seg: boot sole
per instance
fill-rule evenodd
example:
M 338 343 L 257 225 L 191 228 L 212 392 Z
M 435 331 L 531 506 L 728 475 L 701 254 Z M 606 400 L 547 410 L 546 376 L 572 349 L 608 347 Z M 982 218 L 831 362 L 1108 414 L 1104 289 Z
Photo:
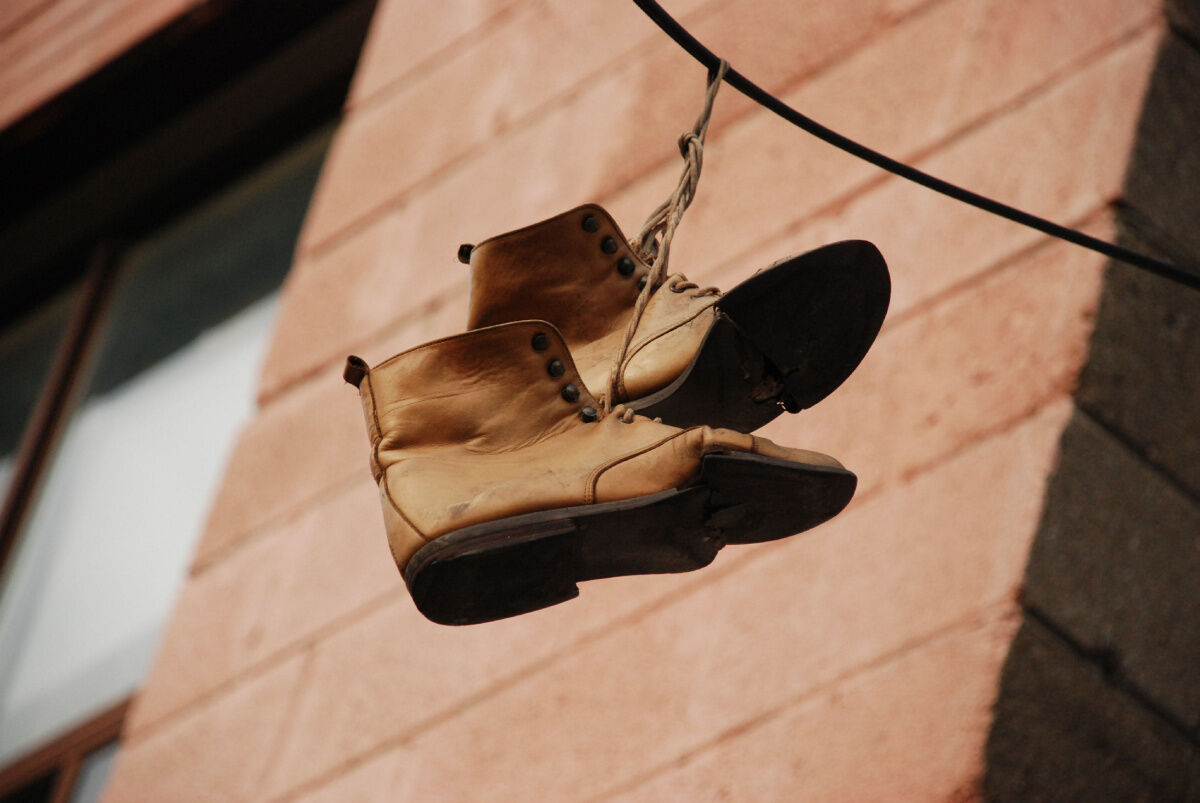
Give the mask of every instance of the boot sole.
M 770 541 L 814 527 L 834 516 L 848 504 L 856 487 L 856 475 L 841 469 L 800 464 L 749 454 L 714 454 L 703 457 L 698 484 L 635 499 L 558 509 L 516 516 L 459 530 L 433 540 L 412 556 L 403 577 L 419 610 L 433 622 L 451 625 L 473 624 L 514 616 L 564 602 L 578 596 L 578 582 L 624 575 L 686 572 L 707 566 L 725 544 Z
M 890 278 L 885 261 L 874 245 L 865 241 L 843 241 L 788 259 L 751 277 L 720 298 L 716 304 L 718 315 L 691 364 L 673 383 L 653 394 L 627 403 L 632 409 L 680 428 L 702 424 L 750 432 L 770 422 L 785 409 L 794 413 L 818 403 L 840 386 L 861 363 L 882 326 L 890 300 Z

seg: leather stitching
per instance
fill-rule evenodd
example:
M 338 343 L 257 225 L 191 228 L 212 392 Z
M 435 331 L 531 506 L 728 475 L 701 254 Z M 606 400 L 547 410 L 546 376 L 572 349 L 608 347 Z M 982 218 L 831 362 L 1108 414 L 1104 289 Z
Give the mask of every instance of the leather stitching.
M 636 355 L 654 341 L 688 324 L 713 307 L 718 299 L 714 298 L 711 304 L 706 305 L 691 315 L 657 331 L 648 335 L 631 348 L 622 364 L 618 381 L 618 389 L 621 399 L 625 399 L 628 395 L 625 383 L 625 373 Z
M 632 348 L 623 365 L 623 369 L 629 365 L 634 355 L 646 347 L 653 341 L 681 327 L 694 320 L 713 306 L 718 299 L 714 298 L 712 303 L 698 310 L 693 314 L 673 324 L 663 328 L 647 336 L 640 341 Z
M 654 450 L 687 433 L 700 428 L 696 426 L 681 430 L 640 449 L 612 459 L 597 466 L 588 476 L 585 491 L 585 504 L 593 504 L 600 476 L 609 469 L 629 460 Z
M 399 517 L 427 544 L 431 539 L 406 516 L 392 495 L 391 486 L 387 476 L 387 470 L 383 469 L 379 455 L 382 442 L 382 430 L 378 415 L 378 410 L 374 390 L 374 385 L 369 372 L 364 378 L 367 385 L 367 392 L 369 396 L 373 427 L 372 437 L 373 443 L 372 454 L 373 472 L 377 482 L 382 480 L 385 498 Z M 403 461 L 398 461 L 387 468 L 389 469 Z
M 402 520 L 425 542 L 429 543 L 432 539 L 423 532 L 402 510 L 392 495 L 391 484 L 387 477 L 385 471 L 384 482 L 384 495 L 393 509 Z M 389 470 L 399 465 L 405 461 L 401 460 L 389 466 Z
M 372 430 L 369 434 L 372 442 L 371 463 L 372 476 L 378 481 L 384 473 L 380 459 L 380 449 L 382 441 L 382 432 L 377 410 L 377 405 L 374 393 L 373 382 L 369 370 L 363 381 L 367 386 L 367 393 L 369 397 L 372 421 Z

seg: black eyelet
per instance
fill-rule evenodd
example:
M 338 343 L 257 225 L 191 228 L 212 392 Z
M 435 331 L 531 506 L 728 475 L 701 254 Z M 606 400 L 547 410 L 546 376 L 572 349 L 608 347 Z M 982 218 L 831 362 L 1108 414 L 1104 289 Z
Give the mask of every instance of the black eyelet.
M 550 339 L 544 332 L 538 332 L 532 336 L 531 345 L 535 351 L 545 351 L 550 345 Z
M 595 408 L 588 406 L 584 406 L 580 412 L 581 419 L 586 423 L 595 422 L 598 418 L 598 413 Z
M 601 243 L 601 250 L 607 254 L 614 254 L 618 249 L 618 245 L 614 238 L 610 236 L 606 236 Z
M 617 268 L 620 275 L 625 276 L 631 275 L 635 269 L 635 263 L 630 257 L 624 256 L 618 261 Z
M 565 369 L 563 362 L 557 359 L 552 359 L 547 365 L 547 371 L 550 376 L 556 378 L 563 376 Z
M 568 384 L 562 388 L 561 394 L 563 399 L 568 402 L 573 402 L 577 401 L 580 395 L 579 389 L 574 384 Z
M 581 225 L 584 231 L 593 233 L 598 231 L 600 225 L 598 220 L 593 214 L 585 214 L 581 221 Z
M 643 275 L 639 280 L 638 285 L 638 289 L 641 290 L 646 286 L 648 280 L 647 276 Z
M 678 294 L 684 292 L 684 291 L 680 286 L 675 283 L 671 283 L 668 287 L 673 292 Z

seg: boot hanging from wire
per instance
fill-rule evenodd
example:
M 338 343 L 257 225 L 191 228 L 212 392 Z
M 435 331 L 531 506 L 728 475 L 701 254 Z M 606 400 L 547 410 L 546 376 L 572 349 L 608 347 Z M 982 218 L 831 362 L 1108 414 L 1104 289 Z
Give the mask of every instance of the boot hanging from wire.
M 883 258 L 870 242 L 844 241 L 788 258 L 755 273 L 724 294 L 667 272 L 673 234 L 696 192 L 709 118 L 725 65 L 710 74 L 704 106 L 695 126 L 679 139 L 684 171 L 671 196 L 654 211 L 631 243 L 606 211 L 592 203 L 458 251 L 471 268 L 467 331 L 410 349 L 374 367 L 350 356 L 343 375 L 359 391 L 391 552 L 419 610 L 435 622 L 464 625 L 516 615 L 569 600 L 580 582 L 621 575 L 701 569 L 727 544 L 759 542 L 794 535 L 839 514 L 853 495 L 857 478 L 832 457 L 749 434 L 787 409 L 794 412 L 817 403 L 839 386 L 862 360 L 880 328 L 890 297 L 890 280 Z M 603 402 L 592 392 L 607 385 Z
M 786 411 L 794 414 L 815 404 L 837 389 L 864 357 L 879 330 L 890 301 L 890 279 L 885 261 L 873 244 L 858 239 L 839 242 L 747 272 L 750 276 L 726 292 L 694 283 L 670 263 L 676 226 L 696 193 L 714 101 L 727 65 L 719 64 L 709 75 L 703 105 L 693 126 L 678 139 L 684 169 L 670 196 L 651 213 L 635 238 L 627 239 L 611 216 L 597 204 L 586 204 L 537 223 L 458 248 L 459 260 L 470 266 L 468 330 L 524 319 L 541 319 L 554 325 L 567 341 L 583 380 L 606 413 L 620 408 L 681 426 L 711 425 L 750 433 Z M 575 395 L 575 389 L 564 388 L 565 397 Z
M 680 152 L 685 161 L 684 168 L 676 187 L 670 196 L 651 213 L 631 243 L 643 260 L 650 263 L 650 271 L 637 299 L 620 348 L 615 356 L 603 401 L 606 411 L 611 410 L 618 393 L 621 369 L 628 355 L 628 351 L 650 297 L 662 284 L 669 260 L 671 243 L 680 220 L 694 198 L 703 164 L 703 149 L 716 95 L 729 68 L 729 63 L 722 59 L 715 69 L 710 71 L 703 107 L 692 129 L 682 134 L 679 139 Z

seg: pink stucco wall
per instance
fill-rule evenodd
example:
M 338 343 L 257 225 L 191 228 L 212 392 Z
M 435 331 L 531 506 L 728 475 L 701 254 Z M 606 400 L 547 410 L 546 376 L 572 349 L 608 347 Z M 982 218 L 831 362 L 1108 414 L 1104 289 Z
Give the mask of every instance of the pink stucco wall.
M 843 516 L 799 539 L 725 550 L 710 569 L 682 576 L 629 578 L 586 584 L 578 601 L 516 619 L 458 630 L 431 625 L 416 613 L 388 556 L 356 393 L 339 378 L 344 355 L 354 351 L 370 361 L 464 327 L 466 275 L 455 248 L 594 200 L 605 204 L 629 232 L 672 187 L 679 168 L 675 137 L 693 121 L 705 76 L 630 4 L 599 0 L 458 0 L 448 5 L 381 0 L 353 90 L 306 222 L 261 383 L 261 411 L 243 433 L 149 681 L 130 720 L 107 800 L 961 800 L 975 797 L 997 678 L 1017 621 L 1016 596 L 1096 307 L 1103 260 L 934 196 L 815 142 L 726 89 L 719 95 L 698 198 L 676 237 L 673 266 L 726 288 L 783 255 L 841 238 L 873 239 L 891 263 L 894 305 L 876 346 L 851 381 L 812 411 L 774 423 L 763 433 L 784 443 L 831 452 L 860 475 L 860 494 Z M 846 3 L 682 0 L 665 5 L 738 69 L 818 119 L 896 157 L 1061 222 L 1107 235 L 1161 22 L 1153 0 L 853 0 Z

